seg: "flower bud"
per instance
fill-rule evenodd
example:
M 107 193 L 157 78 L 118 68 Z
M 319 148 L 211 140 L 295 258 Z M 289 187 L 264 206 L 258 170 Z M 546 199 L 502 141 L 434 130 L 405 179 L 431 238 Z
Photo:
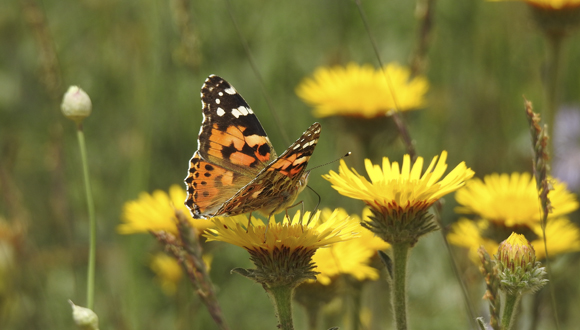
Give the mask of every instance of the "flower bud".
M 530 269 L 534 264 L 536 259 L 535 254 L 535 250 L 527 240 L 523 234 L 512 233 L 508 239 L 500 243 L 498 250 L 498 260 L 502 269 L 509 268 L 513 273 L 519 266 L 523 269 Z
M 90 99 L 88 95 L 82 89 L 77 86 L 70 86 L 68 90 L 65 94 L 62 101 L 61 105 L 61 109 L 64 115 L 68 118 L 74 121 L 79 125 L 84 119 L 90 115 L 92 108 L 92 104 Z
M 547 283 L 545 268 L 538 262 L 536 262 L 535 251 L 524 235 L 512 233 L 508 239 L 499 244 L 498 252 L 495 256 L 499 267 L 499 278 L 502 290 L 510 294 L 522 294 L 528 292 L 535 292 Z
M 71 301 L 69 300 L 73 310 L 73 318 L 75 322 L 79 329 L 86 330 L 98 330 L 98 318 L 97 314 L 90 309 L 82 307 L 76 305 Z

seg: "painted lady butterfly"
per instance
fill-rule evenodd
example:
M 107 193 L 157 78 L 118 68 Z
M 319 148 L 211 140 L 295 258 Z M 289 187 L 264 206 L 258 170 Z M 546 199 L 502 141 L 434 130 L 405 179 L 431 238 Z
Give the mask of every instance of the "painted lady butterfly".
M 278 157 L 269 139 L 255 114 L 242 97 L 226 80 L 214 75 L 209 75 L 201 89 L 203 120 L 198 139 L 198 149 L 191 158 L 188 175 L 185 180 L 188 194 L 185 204 L 190 210 L 194 218 L 209 218 L 217 216 L 231 216 L 256 211 L 268 216 L 284 211 L 295 202 L 298 195 L 306 186 L 309 174 L 305 169 L 319 138 L 321 127 L 319 123 L 312 124 L 297 141 Z

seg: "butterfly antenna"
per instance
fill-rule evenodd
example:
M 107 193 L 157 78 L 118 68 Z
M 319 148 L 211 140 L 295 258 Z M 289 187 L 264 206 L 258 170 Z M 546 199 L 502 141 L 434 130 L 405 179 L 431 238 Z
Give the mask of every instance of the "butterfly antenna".
M 352 153 L 350 151 L 345 154 L 345 155 L 338 158 L 329 162 L 319 165 L 316 166 L 308 170 L 310 171 L 314 170 L 314 169 L 328 165 L 340 160 L 347 157 L 351 155 Z M 313 188 L 308 187 L 311 189 Z

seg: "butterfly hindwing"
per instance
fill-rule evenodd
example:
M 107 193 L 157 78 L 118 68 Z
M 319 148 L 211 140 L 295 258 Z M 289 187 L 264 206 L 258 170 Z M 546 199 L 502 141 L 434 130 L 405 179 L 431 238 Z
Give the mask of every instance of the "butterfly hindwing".
M 185 180 L 188 194 L 185 204 L 191 210 L 193 217 L 198 218 L 205 214 L 213 214 L 229 199 L 231 195 L 236 193 L 239 188 L 234 181 L 238 179 L 239 174 L 207 162 L 202 159 L 197 151 L 190 161 L 190 165 L 188 175 Z
M 315 123 L 278 158 L 257 175 L 253 180 L 241 189 L 230 199 L 224 203 L 216 213 L 221 214 L 235 215 L 257 210 L 266 215 L 278 213 L 292 204 L 301 190 L 305 187 L 308 175 L 305 169 L 319 139 L 321 128 L 319 123 Z

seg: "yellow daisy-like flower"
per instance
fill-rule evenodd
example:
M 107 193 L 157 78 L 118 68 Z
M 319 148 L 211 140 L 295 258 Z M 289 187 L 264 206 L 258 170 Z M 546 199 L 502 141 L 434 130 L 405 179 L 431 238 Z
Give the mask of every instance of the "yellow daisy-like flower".
M 494 174 L 484 176 L 483 182 L 479 177 L 469 181 L 465 187 L 457 192 L 455 196 L 458 203 L 463 205 L 455 209 L 457 213 L 476 214 L 487 220 L 503 224 L 508 227 L 538 223 L 541 218 L 541 207 L 535 180 L 530 173 Z M 549 215 L 549 219 L 562 216 L 576 210 L 579 206 L 576 196 L 566 189 L 566 185 L 552 178 L 553 189 L 548 194 L 553 210 Z
M 356 237 L 357 224 L 351 221 L 338 211 L 334 212 L 322 222 L 320 210 L 311 217 L 311 213 L 307 212 L 302 216 L 299 210 L 292 219 L 286 217 L 280 222 L 276 222 L 272 216 L 268 228 L 260 219 L 253 217 L 251 222 L 253 226 L 247 228 L 248 218 L 243 216 L 220 218 L 212 218 L 215 227 L 206 231 L 204 235 L 210 241 L 222 241 L 242 247 L 250 253 L 251 259 L 258 269 L 252 270 L 244 270 L 241 274 L 251 278 L 260 283 L 270 286 L 288 285 L 293 287 L 308 279 L 314 279 L 312 257 L 318 248 L 326 247 L 332 244 L 352 239 Z
M 453 169 L 446 177 L 442 178 L 447 168 L 446 160 L 447 152 L 443 151 L 439 160 L 437 156 L 434 157 L 426 171 L 422 172 L 424 162 L 422 157 L 418 157 L 416 161 L 412 166 L 409 154 L 404 156 L 402 167 L 400 167 L 398 162 L 390 162 L 388 158 L 383 158 L 382 168 L 378 165 L 373 165 L 369 159 L 365 159 L 365 165 L 370 181 L 357 173 L 354 169 L 350 170 L 344 161 L 340 162 L 339 173 L 331 171 L 322 177 L 331 182 L 333 188 L 343 195 L 355 199 L 363 200 L 368 206 L 382 213 L 389 213 L 394 212 L 412 214 L 426 210 L 441 197 L 460 188 L 475 174 L 463 161 Z
M 404 111 L 418 109 L 425 105 L 424 97 L 429 87 L 427 80 L 421 76 L 410 79 L 410 70 L 395 63 L 391 63 L 385 66 L 383 70 L 376 70 L 370 65 L 360 66 L 354 63 L 349 63 L 346 67 L 336 66 L 332 68 L 325 67 L 319 68 L 315 71 L 312 78 L 305 78 L 296 89 L 297 95 L 307 103 L 315 107 L 314 112 L 315 117 L 340 116 L 349 116 L 371 118 L 387 115 L 393 111 Z
M 174 220 L 175 216 L 175 210 L 181 210 L 185 215 L 191 214 L 184 204 L 186 197 L 186 193 L 184 189 L 177 185 L 172 185 L 169 189 L 169 194 L 161 190 L 156 190 L 151 194 L 144 192 L 140 194 L 137 200 L 130 201 L 125 203 L 122 216 L 123 223 L 117 227 L 117 231 L 122 234 L 129 234 L 153 231 L 165 231 L 176 234 L 178 231 Z M 213 225 L 211 221 L 200 219 L 195 219 L 188 217 L 192 226 L 202 232 Z
M 349 216 L 344 209 L 339 208 L 335 211 L 339 213 L 339 218 L 348 218 L 359 227 L 355 230 L 360 233 L 360 237 L 332 245 L 328 248 L 318 249 L 313 258 L 316 265 L 315 271 L 319 273 L 316 277 L 316 281 L 324 285 L 329 285 L 334 278 L 341 274 L 346 274 L 350 275 L 359 281 L 368 280 L 376 280 L 379 276 L 378 270 L 370 265 L 371 258 L 375 256 L 378 250 L 384 250 L 390 247 L 390 245 L 374 235 L 374 234 L 360 225 L 361 220 L 359 216 L 355 215 Z M 328 219 L 332 214 L 331 209 L 323 209 L 321 215 L 321 219 Z M 370 213 L 369 209 L 364 211 L 363 218 L 366 213 Z
M 354 169 L 350 170 L 342 159 L 337 173 L 333 171 L 322 177 L 331 182 L 333 188 L 343 195 L 355 199 L 363 200 L 371 208 L 373 215 L 369 221 L 364 221 L 362 225 L 370 230 L 387 242 L 392 244 L 405 242 L 414 245 L 420 236 L 436 230 L 437 226 L 432 221 L 432 216 L 427 212 L 430 206 L 443 196 L 460 188 L 475 174 L 463 161 L 453 169 L 447 176 L 443 177 L 447 167 L 446 161 L 447 154 L 444 150 L 440 157 L 434 157 L 426 171 L 422 172 L 423 166 L 423 158 L 419 157 L 412 166 L 409 154 L 404 156 L 402 167 L 396 162 L 391 163 L 388 158 L 383 158 L 382 168 L 378 165 L 373 165 L 369 159 L 365 160 L 366 169 L 371 181 L 358 174 Z
M 239 246 L 247 250 L 265 250 L 270 252 L 282 248 L 288 248 L 292 251 L 300 248 L 315 249 L 339 242 L 354 238 L 353 234 L 357 229 L 356 225 L 345 218 L 341 218 L 341 213 L 337 210 L 322 223 L 319 211 L 310 218 L 310 212 L 306 212 L 302 217 L 299 210 L 292 219 L 286 217 L 280 222 L 276 222 L 272 216 L 267 230 L 262 220 L 253 216 L 251 221 L 252 225 L 247 229 L 248 220 L 247 216 L 223 217 L 212 218 L 215 228 L 208 229 L 204 235 L 210 241 L 222 241 Z
M 497 251 L 499 244 L 509 236 L 512 231 L 524 234 L 528 237 L 534 239 L 530 242 L 536 252 L 536 256 L 539 260 L 545 258 L 545 252 L 543 234 L 540 223 L 535 223 L 529 224 L 530 226 L 499 227 L 486 220 L 473 221 L 466 218 L 462 218 L 451 226 L 451 230 L 447 236 L 449 243 L 469 249 L 469 257 L 474 263 L 478 264 L 480 262 L 477 251 L 481 245 L 491 254 Z M 565 217 L 561 217 L 548 220 L 546 229 L 547 247 L 551 256 L 576 251 L 580 251 L 580 229 Z
M 523 1 L 533 6 L 545 9 L 554 10 L 560 10 L 572 8 L 580 7 L 580 0 L 517 0 L 519 1 Z M 513 0 L 489 0 L 492 1 L 515 1 Z

